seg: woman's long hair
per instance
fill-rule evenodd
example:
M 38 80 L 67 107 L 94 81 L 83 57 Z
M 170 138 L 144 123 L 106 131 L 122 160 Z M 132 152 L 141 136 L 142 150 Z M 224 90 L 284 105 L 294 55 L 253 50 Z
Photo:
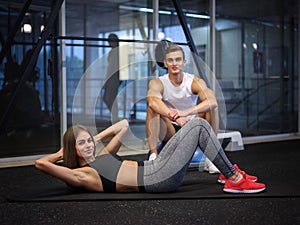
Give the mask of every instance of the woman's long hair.
M 80 131 L 84 131 L 88 132 L 91 137 L 93 138 L 93 137 L 90 132 L 85 126 L 79 125 L 75 125 L 69 128 L 68 128 L 63 137 L 63 145 L 64 151 L 63 158 L 65 166 L 72 169 L 80 167 L 80 166 L 77 159 L 76 146 L 76 139 Z

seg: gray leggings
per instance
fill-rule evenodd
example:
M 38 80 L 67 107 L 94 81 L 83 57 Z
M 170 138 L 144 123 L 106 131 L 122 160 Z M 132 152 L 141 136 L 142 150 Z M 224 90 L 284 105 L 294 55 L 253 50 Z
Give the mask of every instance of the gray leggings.
M 235 169 L 228 159 L 223 150 L 220 143 L 211 127 L 207 121 L 201 118 L 194 118 L 180 129 L 168 142 L 154 161 L 144 161 L 144 174 L 143 178 L 144 186 L 146 192 L 167 192 L 176 191 L 182 183 L 185 174 L 191 160 L 198 145 L 208 159 L 210 159 L 225 177 L 231 177 L 236 171 Z

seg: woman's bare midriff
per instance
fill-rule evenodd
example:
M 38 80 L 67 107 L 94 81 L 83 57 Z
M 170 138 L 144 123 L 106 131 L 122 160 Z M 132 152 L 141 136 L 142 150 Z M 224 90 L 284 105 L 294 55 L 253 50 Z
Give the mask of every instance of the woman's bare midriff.
M 139 191 L 137 179 L 138 169 L 138 163 L 135 161 L 124 160 L 121 166 L 117 177 L 117 181 L 116 188 L 117 192 L 133 192 L 133 191 L 137 192 Z

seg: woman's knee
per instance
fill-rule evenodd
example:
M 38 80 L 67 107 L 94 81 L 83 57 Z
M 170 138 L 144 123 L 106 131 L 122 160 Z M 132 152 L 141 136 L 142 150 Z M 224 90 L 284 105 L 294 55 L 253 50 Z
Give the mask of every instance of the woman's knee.
M 206 120 L 203 118 L 197 117 L 193 119 L 192 122 L 196 123 L 196 124 L 201 126 L 210 127 L 210 125 L 207 120 Z

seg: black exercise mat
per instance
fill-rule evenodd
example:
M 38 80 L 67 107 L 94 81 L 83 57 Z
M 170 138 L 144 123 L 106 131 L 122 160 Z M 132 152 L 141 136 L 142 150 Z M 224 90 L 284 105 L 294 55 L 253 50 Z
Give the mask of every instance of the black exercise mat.
M 19 202 L 23 201 L 28 202 L 37 201 L 35 202 L 48 201 L 92 201 L 115 200 L 142 200 L 185 199 L 208 199 L 233 198 L 248 197 L 252 198 L 257 197 L 300 197 L 300 182 L 298 178 L 300 174 L 298 166 L 298 161 L 300 154 L 298 148 L 300 141 L 288 141 L 284 142 L 280 142 L 246 145 L 244 151 L 232 152 L 226 152 L 232 162 L 238 163 L 241 168 L 246 170 L 250 174 L 254 174 L 258 176 L 260 181 L 266 184 L 267 188 L 264 192 L 256 194 L 229 194 L 222 191 L 223 185 L 217 184 L 217 179 L 218 175 L 212 175 L 205 172 L 200 172 L 195 169 L 189 169 L 182 185 L 177 192 L 171 193 L 93 193 L 89 192 L 77 193 L 70 193 L 65 184 L 53 178 L 43 174 L 38 176 L 41 182 L 36 182 L 34 186 L 13 193 L 7 197 L 8 201 Z

